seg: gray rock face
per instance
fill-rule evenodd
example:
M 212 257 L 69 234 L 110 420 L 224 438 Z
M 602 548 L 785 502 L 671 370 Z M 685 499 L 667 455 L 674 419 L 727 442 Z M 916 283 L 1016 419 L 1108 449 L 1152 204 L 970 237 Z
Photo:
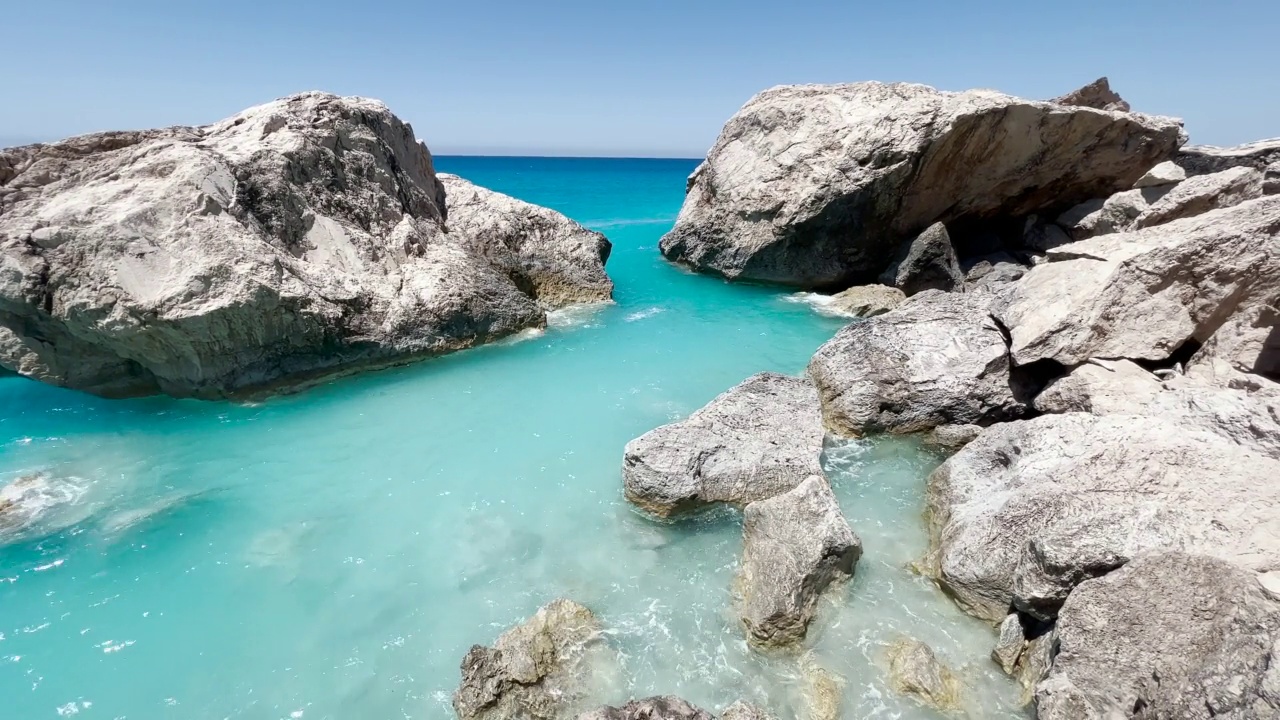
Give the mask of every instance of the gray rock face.
M 1096 236 L 1132 230 L 1139 219 L 1166 195 L 1170 193 L 1174 186 L 1162 185 L 1124 191 L 1103 200 L 1097 199 L 1077 205 L 1060 216 L 1057 222 L 1066 229 L 1072 240 L 1082 240 Z M 1063 243 L 1037 248 L 1047 252 L 1059 248 Z
M 826 480 L 814 475 L 786 494 L 748 504 L 744 513 L 744 556 L 740 581 L 742 593 L 742 620 L 751 642 L 770 646 L 787 645 L 803 640 L 821 594 L 833 583 L 842 582 L 851 577 L 862 552 L 861 542 L 849 527 Z
M 1130 104 L 1111 88 L 1107 77 L 1101 77 L 1093 82 L 1068 94 L 1050 101 L 1062 105 L 1087 107 L 1107 111 L 1130 112 Z
M 962 268 L 965 272 L 965 282 L 970 290 L 978 288 L 995 288 L 1016 281 L 1024 275 L 1029 268 L 1007 253 L 999 252 L 971 259 L 962 264 Z
M 940 662 L 931 648 L 925 644 L 912 639 L 907 639 L 890 646 L 888 653 L 890 686 L 899 694 L 913 696 L 933 708 L 944 711 L 953 711 L 961 706 L 961 684 L 954 672 Z
M 1141 413 L 1163 390 L 1160 380 L 1144 368 L 1126 360 L 1112 361 L 1095 359 L 1076 368 L 1069 374 L 1050 383 L 1035 399 L 1034 406 L 1037 410 L 1047 413 L 1086 412 L 1098 414 Z
M 1271 163 L 1265 168 L 1263 178 L 1263 193 L 1269 195 L 1280 194 L 1280 160 Z
M 1004 618 L 1011 606 L 1040 619 L 1051 619 L 1073 587 L 1086 579 L 1110 572 L 1138 555 L 1166 548 L 1207 553 L 1264 571 L 1280 564 L 1280 536 L 1273 529 L 1280 488 L 1268 479 L 1280 472 L 1280 460 L 1253 445 L 1211 430 L 1208 422 L 1193 422 L 1171 410 L 1146 416 L 1069 413 L 992 426 L 932 473 L 927 494 L 931 534 L 931 570 L 970 613 L 995 622 Z
M 990 296 L 982 293 L 945 293 L 926 290 L 889 313 L 846 327 L 815 353 L 808 370 L 818 389 L 828 425 L 841 433 L 857 436 L 870 432 L 916 432 L 947 424 L 988 424 L 1020 416 L 1027 409 L 1011 387 L 1008 347 L 1000 328 L 989 315 Z
M 658 696 L 644 699 L 633 700 L 620 707 L 606 707 L 579 715 L 577 720 L 715 720 L 714 716 L 680 698 L 672 696 Z M 748 714 L 737 717 L 750 718 Z
M 850 317 L 872 317 L 883 314 L 899 306 L 906 298 L 905 293 L 900 289 L 883 285 L 853 286 L 833 296 L 831 308 Z
M 942 92 L 921 85 L 860 83 L 846 85 L 777 87 L 755 96 L 727 123 L 706 161 L 691 176 L 685 203 L 674 229 L 661 241 L 661 251 L 669 259 L 732 279 L 768 281 L 804 287 L 860 284 L 877 277 L 902 243 L 936 222 L 1025 215 L 1126 190 L 1153 166 L 1170 155 L 1186 139 L 1177 120 L 1023 100 L 990 91 Z
M 949 292 L 963 286 L 965 280 L 945 226 L 941 223 L 934 223 L 904 247 L 900 255 L 881 276 L 881 283 L 899 288 L 908 296 L 926 290 L 935 289 Z
M 1016 613 L 1011 613 L 1000 623 L 997 643 L 992 652 L 992 659 L 1008 674 L 1012 675 L 1015 671 L 1019 660 L 1027 644 L 1020 616 Z
M 458 232 L 471 241 L 469 249 L 488 260 L 512 279 L 514 283 L 546 309 L 554 309 L 576 303 L 606 302 L 612 298 L 613 283 L 603 269 L 612 247 L 605 236 L 576 224 L 560 213 L 482 188 L 454 175 L 439 173 L 438 178 L 446 193 L 449 231 Z
M 1250 167 L 1261 170 L 1276 162 L 1280 162 L 1280 137 L 1227 148 L 1212 146 L 1184 146 L 1174 160 L 1191 176 L 1215 173 L 1237 167 Z
M 1133 233 L 1114 234 L 1081 241 L 1048 253 L 1048 260 L 1031 269 L 1015 286 L 1012 295 L 995 313 L 1011 334 L 1011 352 L 1017 365 L 1050 358 L 1070 368 L 1094 357 L 1163 360 L 1190 339 L 1203 342 L 1237 310 L 1280 295 L 1280 246 L 1274 241 L 1280 226 L 1280 198 L 1269 197 Z
M 810 381 L 765 372 L 748 379 L 682 421 L 658 428 L 628 443 L 624 453 L 623 474 L 626 497 L 641 508 L 664 517 L 722 502 L 742 505 L 778 495 L 796 487 L 808 477 L 821 474 L 820 458 L 825 434 L 816 390 Z
M 309 92 L 259 106 L 209 126 L 83 136 L 56 143 L 0 151 L 0 366 L 52 383 L 114 397 L 162 392 L 177 396 L 217 397 L 307 384 L 324 377 L 461 349 L 546 323 L 544 307 L 557 301 L 521 287 L 512 277 L 545 278 L 564 262 L 566 289 L 582 271 L 592 282 L 584 297 L 608 296 L 600 279 L 608 244 L 562 217 L 542 217 L 544 233 L 511 251 L 511 237 L 469 236 L 446 225 L 446 191 L 434 172 L 430 153 L 384 105 L 372 100 Z M 519 227 L 535 214 L 529 206 L 511 200 L 512 226 Z M 462 222 L 479 207 L 460 208 Z M 593 262 L 584 244 L 600 250 Z
M 1216 330 L 1192 358 L 1188 367 L 1188 374 L 1225 386 L 1241 384 L 1246 386 L 1258 383 L 1259 377 L 1280 383 L 1280 301 L 1262 303 L 1241 309 Z
M 925 436 L 926 444 L 949 450 L 957 450 L 970 442 L 982 432 L 982 426 L 971 425 L 944 425 L 936 427 Z
M 992 658 L 1005 673 L 1017 679 L 1026 691 L 1026 701 L 1030 702 L 1034 689 L 1048 671 L 1051 665 L 1056 645 L 1056 634 L 1050 629 L 1032 638 L 1028 638 L 1021 617 L 1016 613 L 1012 613 L 1000 624 L 998 641 L 992 652 Z
M 1204 213 L 1216 209 L 1231 207 L 1246 201 L 1262 197 L 1262 173 L 1252 168 L 1240 167 L 1213 174 L 1192 177 L 1174 186 L 1146 209 L 1132 224 L 1135 229 L 1154 226 Z
M 1151 718 L 1223 718 L 1239 720 L 1280 717 L 1280 604 L 1266 594 L 1253 573 L 1214 558 L 1167 552 L 1138 559 L 1112 574 L 1082 583 L 1067 600 L 1058 619 L 1059 651 L 1048 677 L 1037 687 L 1036 708 L 1041 720 L 1071 720 L 1120 717 Z
M 461 720 L 508 720 L 514 718 L 533 720 L 553 720 L 573 711 L 586 694 L 594 660 L 602 651 L 599 622 L 590 610 L 569 600 L 558 599 L 539 609 L 533 617 L 501 635 L 493 647 L 473 646 L 461 665 L 462 681 L 453 698 L 453 707 Z
M 1135 183 L 1134 188 L 1139 189 L 1147 187 L 1177 184 L 1187 178 L 1186 171 L 1173 161 L 1167 161 L 1161 163 L 1153 168 Z

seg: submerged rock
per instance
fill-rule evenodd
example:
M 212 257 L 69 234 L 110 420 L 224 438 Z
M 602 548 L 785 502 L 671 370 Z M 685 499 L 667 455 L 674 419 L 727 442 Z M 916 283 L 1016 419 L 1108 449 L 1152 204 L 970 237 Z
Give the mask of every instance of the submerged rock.
M 804 720 L 840 720 L 845 680 L 835 673 L 822 666 L 811 650 L 802 655 L 799 662 L 803 694 Z
M 1178 120 L 1024 100 L 986 90 L 950 93 L 920 85 L 870 83 L 776 87 L 754 97 L 728 122 L 704 163 L 691 176 L 685 202 L 673 230 L 660 242 L 661 251 L 671 260 L 733 279 L 768 281 L 803 287 L 845 286 L 872 280 L 885 268 L 902 243 L 934 223 L 994 217 L 1018 217 L 1124 191 L 1186 140 Z
M 675 696 L 656 696 L 649 698 L 633 700 L 620 707 L 606 707 L 579 715 L 577 720 L 716 720 L 713 715 Z
M 1264 591 L 1255 574 L 1214 558 L 1167 552 L 1138 559 L 1112 574 L 1082 583 L 1068 598 L 1057 620 L 1059 650 L 1048 677 L 1039 685 L 1036 697 L 1037 716 L 1043 720 L 1124 717 L 1161 718 L 1221 718 L 1245 720 L 1280 717 L 1280 605 Z
M 1027 405 L 1014 389 L 1005 335 L 989 314 L 991 298 L 983 293 L 947 293 L 927 291 L 913 297 L 891 312 L 846 327 L 816 352 L 807 369 L 818 389 L 826 421 L 835 431 L 854 436 L 875 432 L 917 432 L 948 424 L 988 424 L 1021 416 Z
M 850 528 L 827 481 L 815 475 L 785 494 L 748 504 L 744 513 L 744 555 L 741 580 L 742 594 L 742 620 L 751 641 L 763 645 L 789 645 L 804 638 L 821 594 L 832 584 L 851 578 L 862 551 L 861 541 Z
M 90 135 L 0 152 L 0 365 L 46 382 L 110 396 L 162 394 L 211 398 L 304 385 L 325 377 L 457 350 L 546 324 L 546 308 L 569 299 L 607 297 L 607 282 L 602 278 L 608 243 L 561 216 L 481 192 L 459 206 L 459 228 L 447 225 L 446 189 L 434 172 L 431 155 L 406 125 L 376 100 L 307 92 L 253 108 L 208 126 Z M 467 218 L 506 216 L 510 222 L 472 223 Z M 518 229 L 537 226 L 538 237 L 517 239 Z
M 1070 368 L 1095 357 L 1164 361 L 1189 340 L 1204 342 L 1234 311 L 1280 295 L 1280 248 L 1274 238 L 1280 223 L 1280 197 L 1273 196 L 1137 232 L 1102 236 L 1075 243 L 1048 253 L 1048 261 L 1035 266 L 1015 286 L 1007 304 L 997 307 L 995 313 L 1010 334 L 1012 359 L 1019 365 L 1050 359 Z
M 1085 580 L 1111 571 L 1142 554 L 1169 548 L 1208 553 L 1252 568 L 1268 569 L 1280 563 L 1280 542 L 1272 531 L 1280 487 L 1268 479 L 1280 474 L 1280 459 L 1168 411 L 1145 416 L 1069 413 L 992 426 L 930 475 L 927 497 L 931 536 L 930 571 L 969 613 L 995 622 L 1005 618 L 1011 606 L 1040 619 L 1052 619 L 1072 588 Z
M 889 670 L 889 684 L 899 695 L 911 695 L 933 708 L 944 711 L 953 711 L 959 709 L 961 702 L 961 684 L 954 672 L 941 663 L 928 645 L 912 639 L 905 639 L 891 645 L 888 650 Z
M 17 477 L 0 487 L 0 545 L 17 540 L 27 535 L 30 530 L 42 524 L 53 513 L 72 504 L 84 494 L 84 485 L 65 478 L 58 478 L 43 471 Z M 64 527 L 80 518 L 68 519 L 58 525 Z
M 899 306 L 906 298 L 905 292 L 897 288 L 878 284 L 851 287 L 833 296 L 830 308 L 847 316 L 863 318 L 881 315 Z
M 822 474 L 820 460 L 825 434 L 816 390 L 810 380 L 769 373 L 752 376 L 680 422 L 662 426 L 628 443 L 624 452 L 623 479 L 627 499 L 651 513 L 665 517 L 719 503 L 742 505 L 790 491 L 810 476 Z
M 912 295 L 925 290 L 935 289 L 949 292 L 963 286 L 965 279 L 946 228 L 942 223 L 935 223 L 921 233 L 912 241 L 905 246 L 899 256 L 882 275 L 880 279 L 883 284 L 897 287 L 907 295 Z
M 573 710 L 584 699 L 594 667 L 602 652 L 599 621 L 588 608 L 566 599 L 558 599 L 539 609 L 533 617 L 502 634 L 493 647 L 473 646 L 462 662 L 462 682 L 453 697 L 453 707 L 461 720 L 507 720 L 514 718 L 533 720 L 554 720 Z
M 743 702 L 744 701 L 738 701 L 726 708 L 721 715 L 720 720 L 775 720 L 774 716 L 766 710 L 758 706 Z
M 1104 76 L 1066 95 L 1056 98 L 1052 102 L 1063 105 L 1086 107 L 1108 111 L 1129 112 L 1131 108 L 1128 102 L 1124 99 L 1110 87 L 1108 78 Z

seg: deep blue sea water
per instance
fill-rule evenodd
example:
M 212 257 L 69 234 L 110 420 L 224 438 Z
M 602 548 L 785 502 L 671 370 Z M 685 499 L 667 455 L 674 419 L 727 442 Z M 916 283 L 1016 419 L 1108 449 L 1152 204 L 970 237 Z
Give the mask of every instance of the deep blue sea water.
M 0 378 L 0 483 L 41 470 L 65 483 L 75 501 L 51 509 L 35 531 L 0 549 L 0 719 L 58 718 L 367 720 L 448 718 L 461 657 L 558 595 L 574 598 L 600 613 L 624 667 L 599 700 L 675 693 L 715 710 L 740 697 L 767 704 L 784 720 L 803 716 L 801 664 L 817 663 L 845 676 L 844 718 L 938 718 L 887 689 L 883 666 L 884 645 L 906 634 L 928 641 L 970 683 L 973 717 L 1016 715 L 1017 693 L 985 657 L 994 639 L 991 629 L 960 614 L 937 590 L 905 568 L 924 551 L 922 480 L 939 460 L 907 439 L 885 439 L 843 444 L 829 450 L 828 472 L 866 552 L 853 583 L 827 600 L 810 636 L 811 656 L 762 656 L 747 649 L 732 611 L 732 582 L 741 549 L 739 518 L 731 511 L 674 526 L 655 523 L 634 512 L 621 497 L 620 464 L 624 443 L 652 427 L 682 417 L 756 371 L 801 372 L 812 352 L 841 326 L 789 293 L 692 275 L 663 262 L 655 245 L 674 220 L 693 161 L 441 157 L 437 169 L 560 211 L 608 235 L 615 245 L 608 268 L 617 285 L 615 305 L 560 313 L 546 332 L 400 369 L 371 373 L 254 405 L 149 399 L 110 402 L 12 377 Z

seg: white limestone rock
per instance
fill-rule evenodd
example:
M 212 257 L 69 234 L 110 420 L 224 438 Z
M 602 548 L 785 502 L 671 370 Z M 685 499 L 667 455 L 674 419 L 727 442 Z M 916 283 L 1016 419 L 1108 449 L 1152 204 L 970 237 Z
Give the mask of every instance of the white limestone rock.
M 1263 196 L 1263 175 L 1258 170 L 1246 167 L 1237 167 L 1218 173 L 1193 177 L 1177 184 L 1156 200 L 1135 219 L 1131 227 L 1137 229 L 1163 224 L 1171 221 L 1194 216 L 1216 209 L 1231 207 Z
M 1185 170 L 1172 161 L 1165 161 L 1154 167 L 1135 183 L 1134 188 L 1139 189 L 1147 187 L 1176 184 L 1186 179 L 1187 175 Z

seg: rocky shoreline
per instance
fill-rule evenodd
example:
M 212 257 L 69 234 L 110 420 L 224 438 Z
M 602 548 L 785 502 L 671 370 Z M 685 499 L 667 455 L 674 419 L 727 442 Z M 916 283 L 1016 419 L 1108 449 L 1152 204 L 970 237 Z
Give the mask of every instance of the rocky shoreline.
M 853 573 L 859 556 L 874 557 L 840 516 L 820 467 L 822 434 L 920 433 L 953 454 L 927 480 L 930 550 L 918 566 L 967 612 L 992 623 L 992 661 L 1021 681 L 1041 718 L 1279 716 L 1280 484 L 1280 203 L 1274 142 L 1227 150 L 1188 147 L 1179 121 L 1137 114 L 1102 80 L 1054 102 L 1025 101 L 991 92 L 942 93 L 920 86 L 876 84 L 774 88 L 749 101 L 690 179 L 685 208 L 660 248 L 669 259 L 726 278 L 844 291 L 834 300 L 856 319 L 816 353 L 804 378 L 756 375 L 688 418 L 638 438 L 626 448 L 623 475 L 627 498 L 648 513 L 675 519 L 718 502 L 744 508 L 746 548 L 739 591 L 744 635 L 760 647 L 803 649 L 814 598 Z M 922 645 L 908 638 L 887 649 L 890 686 L 944 712 L 956 712 L 964 683 Z M 710 714 L 671 698 L 640 701 L 583 718 L 711 718 Z
M 607 239 L 558 214 L 435 172 L 430 152 L 383 103 L 363 98 L 308 92 L 249 109 L 213 125 L 87 135 L 52 144 L 0 149 L 0 367 L 46 382 L 112 397 L 157 394 L 213 398 L 294 390 L 331 377 L 464 349 L 546 324 L 546 313 L 571 303 L 609 301 L 613 285 L 603 270 L 611 249 Z

